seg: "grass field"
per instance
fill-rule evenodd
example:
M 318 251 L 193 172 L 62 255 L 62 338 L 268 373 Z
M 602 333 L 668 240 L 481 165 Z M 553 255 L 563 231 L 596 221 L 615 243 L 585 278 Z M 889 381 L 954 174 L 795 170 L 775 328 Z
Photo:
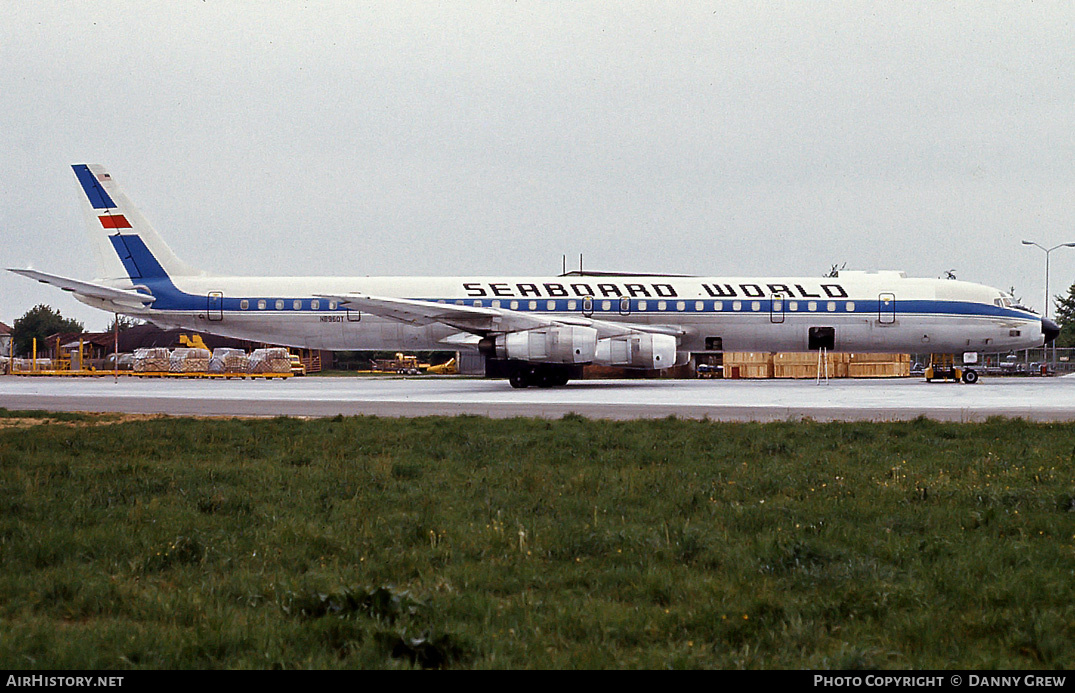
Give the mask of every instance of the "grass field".
M 476 418 L 203 420 L 0 411 L 0 667 L 20 669 L 443 667 L 458 668 L 1055 668 L 1075 666 L 1075 427 L 999 420 L 973 425 L 920 421 L 886 424 L 733 424 L 677 420 L 623 422 Z

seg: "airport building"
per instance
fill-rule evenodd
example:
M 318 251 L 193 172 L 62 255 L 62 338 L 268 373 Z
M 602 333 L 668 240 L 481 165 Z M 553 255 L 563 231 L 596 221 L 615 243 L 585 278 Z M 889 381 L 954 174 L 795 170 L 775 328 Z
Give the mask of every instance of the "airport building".
M 12 328 L 3 322 L 0 322 L 0 357 L 10 357 L 12 348 Z

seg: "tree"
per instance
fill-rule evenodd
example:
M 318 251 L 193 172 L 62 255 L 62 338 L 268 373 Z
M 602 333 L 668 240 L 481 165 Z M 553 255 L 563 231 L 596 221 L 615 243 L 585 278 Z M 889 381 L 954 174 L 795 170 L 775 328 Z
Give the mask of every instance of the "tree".
M 53 334 L 64 332 L 84 332 L 83 324 L 75 320 L 63 318 L 59 312 L 44 304 L 39 304 L 14 322 L 12 329 L 12 353 L 23 357 L 31 355 L 33 339 L 37 337 L 39 349 L 43 347 L 45 338 Z
M 1061 331 L 1055 342 L 1056 347 L 1075 347 L 1075 284 L 1072 284 L 1066 296 L 1056 295 L 1055 300 L 1056 311 L 1055 315 L 1057 324 L 1061 327 Z
M 116 331 L 117 323 L 118 320 L 118 331 L 123 332 L 134 327 L 145 324 L 143 320 L 138 320 L 128 316 L 120 315 L 112 319 L 105 331 L 109 333 Z

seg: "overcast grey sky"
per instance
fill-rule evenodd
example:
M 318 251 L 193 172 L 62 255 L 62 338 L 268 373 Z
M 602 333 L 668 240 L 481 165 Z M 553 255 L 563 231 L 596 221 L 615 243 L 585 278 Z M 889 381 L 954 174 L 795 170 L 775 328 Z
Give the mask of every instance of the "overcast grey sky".
M 939 277 L 952 268 L 960 278 L 1008 289 L 1042 310 L 1045 253 L 1019 244 L 1024 237 L 1046 246 L 1075 241 L 1075 11 L 1073 3 L 743 2 L 128 2 L 11 1 L 0 19 L 0 158 L 5 168 L 0 202 L 1 266 L 28 267 L 84 279 L 96 274 L 83 230 L 72 163 L 103 163 L 184 261 L 215 273 L 353 275 L 554 274 L 584 252 L 586 268 L 716 275 L 756 274 L 820 276 L 835 262 L 854 269 L 903 269 L 913 276 Z M 10 323 L 41 301 L 100 330 L 111 318 L 49 287 L 3 271 L 0 275 L 0 320 Z M 1050 289 L 1061 294 L 1075 279 L 1075 248 L 1053 252 Z

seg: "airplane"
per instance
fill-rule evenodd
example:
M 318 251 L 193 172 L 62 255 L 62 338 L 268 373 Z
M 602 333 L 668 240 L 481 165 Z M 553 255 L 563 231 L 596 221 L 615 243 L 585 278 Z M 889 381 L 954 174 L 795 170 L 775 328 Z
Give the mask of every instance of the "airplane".
M 248 277 L 208 275 L 179 260 L 101 165 L 78 164 L 72 167 L 83 192 L 82 205 L 99 272 L 95 281 L 78 280 L 29 269 L 9 270 L 72 293 L 85 304 L 159 325 L 299 348 L 330 350 L 403 350 L 478 349 L 515 387 L 564 385 L 588 363 L 638 369 L 662 369 L 686 363 L 691 355 L 727 351 L 803 352 L 822 349 L 846 352 L 929 353 L 1003 352 L 1039 346 L 1056 338 L 1060 327 L 1019 305 L 1004 291 L 965 281 L 909 278 L 899 271 L 840 271 L 831 277 L 714 277 L 581 271 L 542 277 Z

